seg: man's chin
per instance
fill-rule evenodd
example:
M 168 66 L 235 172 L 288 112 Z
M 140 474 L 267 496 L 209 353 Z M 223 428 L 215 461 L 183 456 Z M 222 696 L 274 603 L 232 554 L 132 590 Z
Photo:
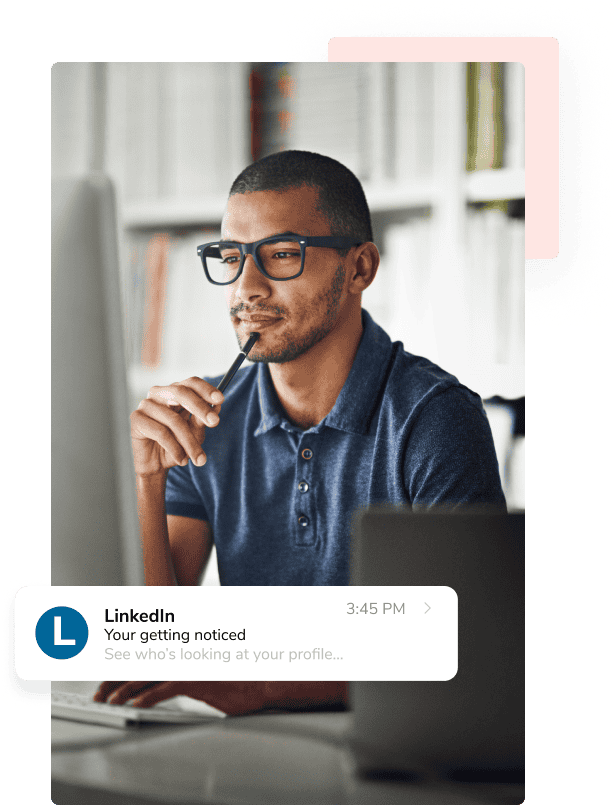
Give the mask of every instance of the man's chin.
M 301 338 L 291 341 L 289 334 L 278 334 L 263 332 L 259 340 L 250 351 L 248 360 L 255 363 L 280 364 L 289 363 L 304 355 L 323 339 L 331 331 L 327 328 L 323 327 L 307 333 Z M 241 350 L 243 346 L 238 332 L 236 334 Z
M 248 359 L 253 363 L 276 364 L 286 363 L 296 359 L 301 353 L 297 353 L 288 350 L 272 351 L 260 351 L 256 352 L 254 348 L 250 353 Z
M 282 364 L 290 362 L 305 354 L 313 345 L 311 341 L 305 344 L 295 343 L 272 345 L 268 347 L 266 344 L 259 341 L 252 349 L 249 354 L 248 360 L 254 363 L 277 364 Z M 241 343 L 238 338 L 239 344 Z

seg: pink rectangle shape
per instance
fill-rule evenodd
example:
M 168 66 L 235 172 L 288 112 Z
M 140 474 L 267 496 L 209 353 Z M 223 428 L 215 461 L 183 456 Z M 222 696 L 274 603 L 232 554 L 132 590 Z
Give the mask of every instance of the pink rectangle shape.
M 337 37 L 329 40 L 329 61 L 432 62 L 459 62 L 480 61 L 521 62 L 525 68 L 525 186 L 526 208 L 525 233 L 525 259 L 547 259 L 557 257 L 559 249 L 559 46 L 556 38 L 540 37 L 372 37 Z

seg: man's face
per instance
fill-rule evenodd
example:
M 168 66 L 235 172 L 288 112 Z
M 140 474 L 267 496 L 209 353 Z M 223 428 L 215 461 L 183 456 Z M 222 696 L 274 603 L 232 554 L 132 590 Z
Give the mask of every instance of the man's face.
M 252 331 L 260 332 L 260 338 L 250 353 L 250 360 L 274 363 L 286 363 L 304 354 L 333 330 L 347 296 L 344 292 L 346 272 L 345 262 L 334 249 L 306 247 L 304 271 L 298 278 L 287 281 L 270 280 L 259 271 L 249 254 L 246 259 L 241 276 L 225 289 L 231 319 L 240 345 L 244 345 Z M 305 186 L 282 191 L 263 191 L 230 196 L 222 225 L 223 240 L 249 243 L 283 233 L 311 236 L 331 234 L 329 221 L 316 209 L 318 190 Z

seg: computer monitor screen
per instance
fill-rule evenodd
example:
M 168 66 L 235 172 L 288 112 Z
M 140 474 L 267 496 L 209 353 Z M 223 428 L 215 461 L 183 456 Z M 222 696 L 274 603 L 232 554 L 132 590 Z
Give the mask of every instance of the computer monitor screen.
M 51 577 L 53 585 L 114 585 L 138 582 L 141 564 L 130 448 L 128 395 L 123 347 L 117 233 L 113 187 L 103 175 L 92 175 L 80 178 L 57 178 L 52 181 L 52 252 L 51 397 Z

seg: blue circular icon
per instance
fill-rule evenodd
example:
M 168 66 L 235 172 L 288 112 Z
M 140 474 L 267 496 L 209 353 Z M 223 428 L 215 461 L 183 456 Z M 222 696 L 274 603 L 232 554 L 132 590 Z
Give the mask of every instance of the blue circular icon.
M 55 607 L 45 612 L 38 620 L 35 632 L 37 642 L 42 651 L 49 656 L 56 659 L 66 659 L 74 657 L 82 651 L 88 640 L 88 626 L 82 615 L 77 611 L 68 607 Z

